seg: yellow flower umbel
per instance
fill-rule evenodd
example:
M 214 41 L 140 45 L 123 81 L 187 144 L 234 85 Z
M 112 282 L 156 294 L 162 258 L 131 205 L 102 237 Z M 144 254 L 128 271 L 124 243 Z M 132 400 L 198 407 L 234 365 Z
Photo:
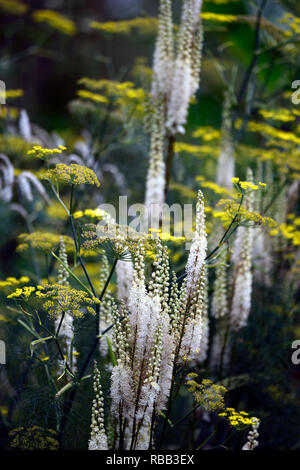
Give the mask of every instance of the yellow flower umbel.
M 56 182 L 75 185 L 86 184 L 96 185 L 97 187 L 101 186 L 94 171 L 89 168 L 82 165 L 76 164 L 67 165 L 65 164 L 57 164 L 54 169 L 47 170 L 42 176 L 42 178 L 53 182 L 54 183 Z
M 7 280 L 0 281 L 0 288 L 10 287 L 14 287 L 20 284 L 24 284 L 29 282 L 30 281 L 29 277 L 25 276 L 20 277 L 22 278 L 17 279 L 14 277 L 9 277 L 5 279 Z
M 258 185 L 254 184 L 251 182 L 245 181 L 241 181 L 239 178 L 235 177 L 233 178 L 232 179 L 232 183 L 236 184 L 239 188 L 239 189 L 243 189 L 245 191 L 248 189 L 252 190 L 256 190 L 255 191 L 259 189 L 259 186 L 261 187 L 265 187 L 266 185 L 263 183 L 259 183 L 259 185 Z
M 35 294 L 37 298 L 43 301 L 42 305 L 44 310 L 46 310 L 51 318 L 55 318 L 63 312 L 67 312 L 74 317 L 81 318 L 85 309 L 92 315 L 96 313 L 94 309 L 95 305 L 101 302 L 95 297 L 91 298 L 85 291 L 75 289 L 69 286 L 65 286 L 58 284 L 53 284 L 46 286 L 37 286 Z
M 10 447 L 19 450 L 59 450 L 59 443 L 57 439 L 57 432 L 51 429 L 47 429 L 39 426 L 34 426 L 27 428 L 21 427 L 13 429 L 9 433 L 10 443 Z
M 195 401 L 202 406 L 207 410 L 213 412 L 224 408 L 224 396 L 227 391 L 227 389 L 223 386 L 215 384 L 209 379 L 203 379 L 201 384 L 197 383 L 194 379 L 197 377 L 197 373 L 190 373 L 187 378 L 187 382 L 188 390 L 193 393 Z
M 59 155 L 64 151 L 66 150 L 66 147 L 65 147 L 61 145 L 60 144 L 58 148 L 44 148 L 39 145 L 35 145 L 31 150 L 27 151 L 27 155 L 30 156 L 36 157 L 41 159 L 48 160 L 53 157 Z
M 34 291 L 35 293 L 36 288 L 32 286 L 26 286 L 22 288 L 19 288 L 14 292 L 6 297 L 9 299 L 14 298 L 21 299 L 25 299 L 25 300 L 29 298 Z
M 26 13 L 28 9 L 28 5 L 27 5 L 23 2 L 19 0 L 0 0 L 0 10 L 5 11 L 3 12 L 8 13 L 16 15 L 22 15 Z
M 90 27 L 101 31 L 106 33 L 115 34 L 129 34 L 134 30 L 141 34 L 152 34 L 156 32 L 158 24 L 157 18 L 148 17 L 148 18 L 139 17 L 132 19 L 128 20 L 103 22 L 93 21 L 90 23 Z
M 21 97 L 25 94 L 24 93 L 22 89 L 13 89 L 9 90 L 0 90 L 0 96 L 1 98 L 5 98 L 6 100 L 11 99 L 13 99 Z
M 37 10 L 32 13 L 32 16 L 35 22 L 40 22 L 47 23 L 50 27 L 68 35 L 74 35 L 77 29 L 75 23 L 71 20 L 65 16 L 55 11 L 46 9 L 40 9 L 42 10 Z
M 225 408 L 227 409 L 223 412 L 219 413 L 219 416 L 225 418 L 229 423 L 231 427 L 233 427 L 238 430 L 243 430 L 253 425 L 253 423 L 258 421 L 259 422 L 258 418 L 253 417 L 249 417 L 248 413 L 243 411 L 239 412 L 235 411 L 235 409 L 233 408 Z
M 238 20 L 237 16 L 232 15 L 228 14 L 218 14 L 211 12 L 203 12 L 201 15 L 203 20 L 218 22 L 230 23 L 235 22 Z
M 31 246 L 35 249 L 44 252 L 56 251 L 59 247 L 61 235 L 48 232 L 34 232 L 30 234 L 25 233 L 18 236 L 19 243 L 16 250 L 20 252 L 26 250 Z M 72 238 L 68 236 L 62 236 L 63 241 L 66 247 L 67 252 L 71 252 L 74 251 L 74 242 Z

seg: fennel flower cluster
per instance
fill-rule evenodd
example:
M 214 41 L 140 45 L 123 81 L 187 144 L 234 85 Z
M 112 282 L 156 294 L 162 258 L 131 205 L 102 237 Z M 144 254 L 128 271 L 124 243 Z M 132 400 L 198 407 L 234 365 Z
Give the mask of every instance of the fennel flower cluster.
M 260 423 L 259 422 L 258 418 L 254 417 L 249 417 L 249 415 L 247 412 L 243 411 L 238 412 L 233 408 L 228 407 L 223 411 L 219 414 L 219 416 L 224 418 L 229 422 L 230 426 L 231 426 L 239 430 L 244 429 L 246 427 L 253 426 L 251 427 L 255 426 Z
M 0 281 L 0 288 L 13 287 L 14 287 L 21 284 L 25 284 L 29 282 L 30 281 L 29 277 L 25 276 L 22 276 L 18 279 L 14 277 L 9 277 L 2 281 Z
M 23 15 L 27 12 L 28 8 L 27 4 L 19 0 L 0 0 L 0 9 L 7 13 L 10 13 L 16 15 Z
M 52 251 L 56 251 L 59 247 L 62 239 L 67 252 L 74 252 L 74 242 L 72 238 L 66 235 L 61 236 L 57 234 L 49 232 L 41 232 L 37 231 L 29 234 L 25 233 L 18 236 L 18 242 L 17 251 L 21 252 L 27 250 L 31 246 L 36 249 L 45 253 L 48 253 Z
M 42 9 L 36 10 L 32 13 L 33 20 L 38 23 L 45 23 L 52 28 L 61 32 L 67 35 L 73 35 L 77 32 L 76 24 L 71 20 L 64 15 L 56 11 L 47 9 Z
M 38 158 L 47 160 L 55 156 L 62 154 L 62 152 L 66 150 L 66 147 L 61 145 L 60 144 L 58 148 L 45 148 L 39 145 L 34 145 L 31 149 L 27 151 L 27 156 L 32 156 Z
M 196 381 L 197 373 L 190 373 L 187 378 L 186 384 L 188 387 L 189 392 L 193 393 L 194 398 L 197 404 L 201 405 L 205 409 L 208 411 L 214 412 L 217 410 L 223 409 L 225 407 L 224 398 L 225 393 L 226 395 L 227 390 L 224 386 L 215 384 L 209 379 L 203 379 L 200 384 Z
M 92 298 L 85 292 L 71 287 L 67 285 L 55 284 L 43 286 L 37 286 L 35 294 L 38 299 L 43 301 L 43 307 L 51 317 L 55 319 L 63 312 L 70 312 L 75 317 L 81 318 L 83 315 L 83 310 L 86 309 L 90 314 L 95 315 L 95 306 L 100 303 L 98 299 L 94 297 Z
M 96 175 L 93 170 L 87 167 L 78 164 L 72 163 L 71 165 L 61 164 L 57 164 L 54 169 L 47 170 L 42 174 L 42 178 L 51 181 L 55 181 L 60 183 L 71 184 L 76 186 L 82 184 L 87 184 L 94 185 L 98 187 L 101 186 Z

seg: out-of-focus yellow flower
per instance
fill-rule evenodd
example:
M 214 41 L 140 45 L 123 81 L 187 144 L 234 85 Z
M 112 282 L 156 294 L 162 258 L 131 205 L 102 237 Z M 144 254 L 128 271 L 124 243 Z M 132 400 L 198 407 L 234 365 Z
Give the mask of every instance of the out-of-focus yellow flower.
M 48 207 L 47 205 L 46 211 L 49 217 L 62 220 L 66 220 L 68 217 L 68 215 L 62 205 L 58 201 L 54 200 Z
M 184 142 L 175 142 L 174 149 L 175 152 L 180 153 L 182 152 L 191 154 L 195 156 L 211 155 L 216 156 L 219 154 L 219 146 L 211 145 L 197 145 L 191 144 Z
M 40 251 L 48 253 L 48 252 L 57 250 L 60 244 L 61 236 L 63 239 L 63 241 L 66 247 L 67 252 L 74 252 L 74 242 L 72 238 L 68 236 L 56 234 L 48 232 L 38 232 L 38 231 L 30 234 L 26 233 L 18 235 L 19 244 L 17 247 L 17 251 L 22 251 L 26 250 L 31 246 L 36 249 Z
M 18 279 L 17 279 L 14 277 L 9 277 L 5 279 L 7 280 L 1 281 L 0 282 L 0 288 L 11 287 L 13 287 L 22 284 L 28 283 L 30 280 L 30 278 L 26 276 L 23 276 Z
M 16 15 L 22 15 L 26 13 L 28 9 L 28 5 L 23 2 L 19 0 L 0 0 L 0 10 L 5 11 L 3 12 L 10 13 Z
M 86 99 L 90 99 L 92 101 L 99 103 L 108 103 L 109 101 L 105 96 L 94 93 L 87 90 L 79 90 L 78 89 L 77 94 L 80 98 Z
M 201 15 L 202 19 L 210 21 L 223 22 L 229 22 L 229 23 L 238 21 L 238 20 L 237 16 L 232 15 L 228 14 L 219 14 L 211 12 L 203 12 Z
M 75 35 L 77 30 L 75 22 L 71 20 L 65 16 L 55 11 L 47 9 L 42 9 L 40 10 L 36 10 L 31 14 L 35 22 L 42 22 L 47 23 L 50 27 L 68 35 Z
M 151 17 L 146 18 L 138 17 L 130 20 L 102 22 L 94 21 L 90 22 L 90 27 L 107 33 L 114 34 L 128 34 L 135 30 L 142 34 L 155 34 L 157 30 L 158 24 L 158 19 Z
M 208 126 L 202 126 L 195 130 L 192 135 L 195 139 L 201 137 L 201 139 L 207 142 L 213 141 L 216 140 L 220 140 L 221 136 L 221 131 L 212 127 Z
M 2 90 L 1 88 L 0 93 L 0 98 L 8 100 L 9 99 L 13 99 L 18 98 L 24 95 L 24 91 L 21 89 Z

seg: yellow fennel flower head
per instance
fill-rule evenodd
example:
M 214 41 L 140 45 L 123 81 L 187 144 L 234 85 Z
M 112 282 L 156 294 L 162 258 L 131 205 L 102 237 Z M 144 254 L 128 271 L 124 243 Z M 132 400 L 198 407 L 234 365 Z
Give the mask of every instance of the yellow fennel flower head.
M 266 187 L 266 184 L 261 182 L 257 183 L 259 184 L 254 184 L 251 182 L 245 181 L 241 181 L 239 178 L 235 177 L 233 178 L 232 179 L 232 183 L 236 185 L 239 188 L 245 191 L 246 190 L 258 190 L 258 189 Z
M 239 184 L 241 188 L 245 190 L 248 189 L 257 190 L 259 189 L 258 186 L 253 184 L 253 183 L 245 181 L 240 181 Z
M 59 450 L 59 443 L 57 438 L 58 436 L 55 430 L 44 428 L 36 425 L 29 428 L 20 427 L 14 429 L 9 432 L 10 447 L 19 450 Z
M 221 139 L 221 131 L 210 126 L 203 126 L 198 128 L 194 131 L 192 135 L 195 139 L 199 137 L 203 140 L 207 142 L 217 140 L 217 141 Z
M 63 33 L 69 35 L 73 35 L 77 32 L 76 24 L 71 20 L 65 16 L 55 11 L 46 9 L 42 9 L 40 10 L 36 10 L 31 14 L 35 22 L 42 22 L 47 23 L 50 27 Z
M 95 208 L 97 209 L 88 209 L 77 211 L 73 213 L 73 218 L 75 219 L 79 219 L 85 217 L 91 218 L 95 218 L 99 220 L 101 220 L 104 218 L 110 217 L 108 213 L 108 212 L 105 211 L 99 208 Z
M 137 17 L 129 20 L 113 21 L 103 22 L 93 21 L 90 23 L 90 27 L 101 31 L 105 33 L 116 34 L 129 34 L 134 30 L 141 34 L 155 34 L 158 26 L 158 19 L 151 17 L 146 18 L 141 17 Z
M 128 112 L 128 108 L 132 110 L 132 106 L 135 105 L 135 115 L 138 113 L 144 113 L 146 93 L 142 88 L 135 88 L 134 83 L 129 81 L 121 82 L 104 79 L 94 79 L 83 77 L 77 82 L 89 90 L 80 89 L 77 93 L 81 99 L 89 100 L 95 103 L 109 103 L 109 97 L 118 111 Z
M 97 103 L 108 103 L 109 101 L 105 96 L 98 94 L 92 92 L 87 90 L 79 90 L 78 89 L 77 94 L 79 97 L 84 99 L 88 99 Z
M 25 284 L 29 282 L 30 281 L 29 277 L 25 276 L 20 277 L 22 278 L 17 279 L 14 277 L 9 277 L 5 279 L 7 280 L 0 281 L 0 288 L 13 287 L 14 287 L 21 284 Z
M 0 10 L 5 11 L 3 12 L 8 13 L 16 15 L 22 15 L 26 13 L 28 9 L 28 5 L 23 2 L 19 0 L 0 0 Z
M 210 21 L 221 22 L 235 22 L 239 19 L 236 16 L 228 14 L 218 14 L 211 12 L 203 12 L 201 15 L 202 19 Z
M 62 236 L 67 252 L 74 252 L 74 242 L 72 238 L 68 236 L 64 235 L 55 234 L 50 232 L 41 232 L 37 231 L 30 234 L 25 233 L 18 236 L 19 243 L 17 247 L 17 251 L 21 252 L 27 250 L 31 246 L 35 249 L 47 253 L 57 250 L 60 244 L 60 240 Z
M 26 287 L 15 289 L 17 290 L 6 297 L 9 299 L 13 298 L 24 299 L 28 299 L 35 290 L 35 287 L 31 286 L 24 286 Z
M 40 286 L 42 285 L 37 286 L 35 296 L 42 301 L 42 306 L 47 312 L 51 318 L 56 318 L 61 312 L 65 312 L 75 317 L 81 318 L 85 310 L 94 315 L 96 314 L 94 307 L 101 302 L 95 297 L 91 297 L 87 292 L 73 288 L 69 286 L 65 286 L 58 284 L 50 284 L 52 285 Z
M 4 98 L 6 100 L 18 98 L 23 96 L 24 95 L 24 91 L 21 89 L 19 89 L 3 90 L 1 88 L 0 93 L 0 97 L 3 101 Z
M 177 236 L 169 234 L 171 233 L 166 232 L 162 232 L 162 230 L 160 229 L 154 228 L 150 228 L 148 229 L 149 233 L 148 232 L 147 237 L 150 239 L 155 240 L 159 239 L 166 242 L 172 242 L 176 243 L 177 242 L 181 242 L 186 240 L 186 238 L 182 236 Z
M 283 108 L 284 109 L 266 110 L 260 110 L 259 113 L 266 119 L 270 119 L 275 121 L 288 122 L 293 121 L 297 118 L 296 117 L 290 110 Z
M 57 155 L 63 154 L 61 153 L 66 150 L 66 147 L 65 147 L 61 145 L 60 144 L 58 148 L 44 148 L 39 145 L 35 145 L 31 149 L 27 151 L 27 155 L 42 159 L 47 160 Z
M 225 418 L 228 422 L 230 426 L 235 428 L 238 430 L 243 430 L 251 426 L 255 420 L 259 421 L 257 418 L 253 417 L 249 417 L 248 413 L 243 411 L 239 412 L 238 412 L 233 408 L 226 408 L 226 410 L 219 414 L 220 417 Z
M 200 157 L 207 154 L 217 156 L 219 153 L 219 147 L 215 145 L 197 145 L 189 144 L 185 142 L 175 142 L 174 149 L 175 153 L 181 153 L 181 152 L 190 154 L 196 156 L 196 157 Z
M 207 411 L 211 411 L 213 412 L 217 410 L 223 409 L 225 405 L 224 400 L 224 396 L 227 390 L 224 386 L 215 384 L 209 379 L 203 379 L 200 385 L 195 379 L 198 375 L 194 373 L 190 373 L 187 377 L 186 383 L 190 392 L 193 393 L 195 401 L 200 405 L 204 407 Z
M 53 182 L 57 182 L 62 183 L 75 185 L 86 184 L 96 185 L 99 188 L 100 184 L 94 171 L 89 168 L 85 166 L 73 163 L 69 166 L 65 164 L 57 164 L 54 169 L 48 170 L 42 174 L 42 178 Z

